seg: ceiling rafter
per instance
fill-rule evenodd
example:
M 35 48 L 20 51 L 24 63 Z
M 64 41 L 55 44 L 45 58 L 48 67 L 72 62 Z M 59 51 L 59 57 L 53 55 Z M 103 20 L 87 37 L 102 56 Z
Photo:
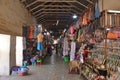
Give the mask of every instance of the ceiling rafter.
M 89 0 L 85 0 L 87 1 L 92 4 L 93 4 L 93 2 Z
M 86 8 L 87 8 L 89 7 L 83 4 L 79 1 L 77 1 L 78 4 Z
M 68 3 L 72 2 L 76 2 L 86 8 L 87 8 L 89 7 L 83 4 L 77 0 L 38 0 L 36 1 L 45 2 L 70 2 Z
M 43 18 L 38 19 L 40 20 L 37 19 L 37 21 L 39 21 L 43 23 L 47 21 Z
M 62 5 L 57 6 L 59 5 L 47 5 L 43 8 L 51 7 L 49 8 L 66 8 L 67 11 L 67 8 L 77 8 L 73 6 L 68 6 L 64 5 L 60 6 Z M 41 11 L 41 9 L 38 10 L 32 13 L 35 14 Z M 80 10 L 80 9 L 79 8 L 79 10 Z
M 36 18 L 38 19 L 42 18 L 46 16 L 50 16 L 55 17 L 56 16 L 55 15 L 51 14 L 44 14 Z M 62 15 L 58 14 L 60 15 L 56 15 L 58 17 L 70 17 L 72 16 L 67 14 L 66 16 L 66 14 L 64 15 L 65 14 Z
M 30 12 L 31 12 L 36 9 L 42 6 L 44 6 L 45 3 L 41 4 L 31 9 L 30 8 Z
M 76 0 L 38 0 L 36 1 L 45 2 L 76 2 Z
M 50 12 L 55 11 L 66 11 L 64 12 L 69 11 L 71 12 L 72 11 L 79 15 L 80 15 L 80 12 L 77 11 L 71 8 L 72 9 L 66 9 L 62 8 L 64 9 L 41 9 L 40 8 L 39 13 L 41 13 L 41 11 L 52 11 Z M 34 16 L 40 15 L 38 14 Z M 33 15 L 34 15 L 34 14 L 33 13 Z
M 65 20 L 69 18 L 70 17 L 65 17 L 67 18 L 43 18 L 47 20 L 49 19 L 52 20 L 54 19 L 55 20 L 61 20 L 65 19 Z
M 53 11 L 58 10 L 63 10 L 61 11 L 66 10 L 68 11 L 73 9 L 57 9 L 51 8 L 53 9 L 40 9 L 40 11 L 48 11 L 51 10 L 51 11 L 55 10 Z
M 71 12 L 62 12 L 58 11 L 60 12 L 42 12 L 39 14 L 34 16 L 36 17 L 36 18 L 43 14 L 47 14 L 45 13 L 52 14 L 50 13 L 55 14 L 53 13 L 58 14 L 65 14 L 65 13 L 73 15 L 73 13 Z
M 27 5 L 26 8 L 27 8 L 33 5 L 39 1 L 36 0 L 35 1 Z
M 44 20 L 47 22 L 57 22 L 57 19 L 53 19 L 55 20 Z M 69 20 L 60 20 L 60 22 L 67 21 Z

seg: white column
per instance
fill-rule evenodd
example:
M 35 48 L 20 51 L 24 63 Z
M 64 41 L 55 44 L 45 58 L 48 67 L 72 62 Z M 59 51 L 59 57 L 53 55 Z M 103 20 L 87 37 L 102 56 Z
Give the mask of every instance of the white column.
M 10 35 L 8 35 L 0 34 L 0 75 L 9 75 L 10 73 Z
M 23 37 L 17 36 L 16 37 L 16 65 L 18 66 L 22 66 L 23 62 Z

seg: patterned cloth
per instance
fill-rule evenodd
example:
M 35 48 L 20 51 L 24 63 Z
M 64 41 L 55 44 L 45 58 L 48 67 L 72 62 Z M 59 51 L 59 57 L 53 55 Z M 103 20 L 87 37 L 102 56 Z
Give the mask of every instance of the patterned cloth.
M 76 43 L 72 41 L 71 43 L 71 47 L 70 56 L 70 61 L 73 61 L 75 58 L 76 47 Z
M 95 6 L 95 18 L 99 18 L 101 14 L 100 15 L 100 11 L 98 3 L 96 3 Z
M 43 46 L 42 42 L 38 42 L 37 45 L 37 50 L 43 51 L 41 50 L 43 50 Z
M 63 46 L 63 56 L 68 55 L 68 40 L 65 36 Z
M 33 38 L 34 27 L 32 25 L 30 28 L 29 37 L 30 39 Z

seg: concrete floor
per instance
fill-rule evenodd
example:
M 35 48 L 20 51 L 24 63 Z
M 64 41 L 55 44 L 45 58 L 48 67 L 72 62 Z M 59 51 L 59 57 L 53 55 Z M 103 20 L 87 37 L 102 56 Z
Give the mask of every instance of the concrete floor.
M 26 76 L 4 76 L 0 77 L 0 80 L 85 80 L 81 78 L 80 77 L 80 76 L 76 74 L 68 74 L 69 70 L 69 67 L 67 63 L 63 62 L 62 58 L 56 55 L 54 55 L 50 57 L 47 57 L 44 63 L 44 65 L 36 66 L 30 66 L 29 69 L 30 69 L 29 72 L 30 74 Z

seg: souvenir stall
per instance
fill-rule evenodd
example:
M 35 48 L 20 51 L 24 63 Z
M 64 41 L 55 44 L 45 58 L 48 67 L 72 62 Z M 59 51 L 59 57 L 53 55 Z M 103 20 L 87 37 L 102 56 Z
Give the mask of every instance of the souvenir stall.
M 23 42 L 24 50 L 23 51 L 24 55 L 23 53 L 24 57 L 24 64 L 22 65 L 27 65 L 27 63 L 34 65 L 38 64 L 36 63 L 41 63 L 45 55 L 45 53 L 46 53 L 44 48 L 46 44 L 44 43 L 46 42 L 44 32 L 44 28 L 43 30 L 42 25 L 39 25 L 35 26 L 24 26 L 23 29 L 23 39 L 24 37 Z
M 119 80 L 119 75 L 118 77 L 120 67 L 119 64 L 119 43 L 119 34 L 120 27 L 119 29 L 120 23 L 120 15 L 117 13 L 110 13 L 114 11 L 109 10 L 105 11 L 104 10 L 101 14 L 99 10 L 98 2 L 96 2 L 95 6 L 92 7 L 87 10 L 83 15 L 84 16 L 79 17 L 79 20 L 74 25 L 70 26 L 70 27 L 68 31 L 69 36 L 68 40 L 70 40 L 70 44 L 71 43 L 69 47 L 70 49 L 69 56 L 70 54 L 70 69 L 72 72 L 71 68 L 76 68 L 77 66 L 77 64 L 80 65 L 80 75 L 82 75 L 88 80 Z M 79 45 L 80 43 L 80 46 L 77 50 L 77 41 Z M 81 64 L 76 63 L 75 61 L 79 61 L 80 63 Z M 107 28 L 110 27 L 110 30 Z
M 90 19 L 91 18 L 85 16 L 88 15 L 87 12 L 85 13 L 80 21 L 82 21 L 81 24 L 81 26 L 79 28 L 78 35 L 77 39 L 80 43 L 88 45 L 87 46 L 86 48 L 83 44 L 83 48 L 81 45 L 82 50 L 80 52 L 84 53 L 83 54 L 83 55 L 84 65 L 83 63 L 80 67 L 80 71 L 81 75 L 82 75 L 88 80 L 118 80 L 120 79 L 119 76 L 120 71 L 119 70 L 120 68 L 119 63 L 119 45 L 119 30 L 120 32 L 119 23 L 120 25 L 119 13 L 115 13 L 117 12 L 112 10 L 103 11 L 101 16 L 100 17 L 100 13 L 96 13 L 98 9 L 96 11 L 96 7 L 97 9 L 98 7 L 96 3 L 94 10 L 95 10 L 94 19 L 92 18 L 94 20 L 90 20 Z M 87 52 L 84 50 L 87 49 Z M 90 10 L 92 10 L 91 8 Z M 89 20 L 87 19 L 89 18 Z

